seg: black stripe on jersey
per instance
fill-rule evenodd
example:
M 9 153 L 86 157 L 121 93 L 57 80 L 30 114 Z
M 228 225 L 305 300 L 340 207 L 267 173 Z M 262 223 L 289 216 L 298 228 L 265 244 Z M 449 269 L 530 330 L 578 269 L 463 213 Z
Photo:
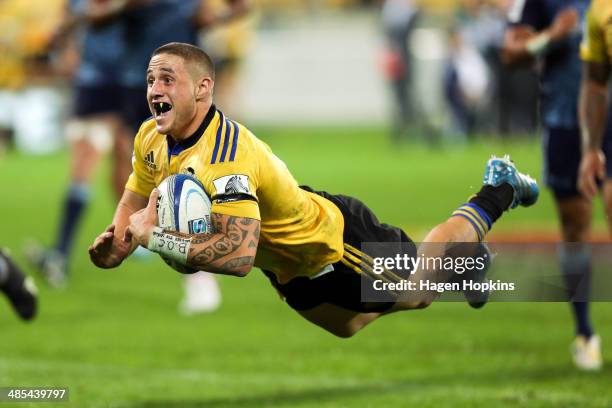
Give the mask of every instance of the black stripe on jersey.
M 249 200 L 257 202 L 255 198 L 250 195 L 243 193 L 238 193 L 234 194 L 220 194 L 212 197 L 211 200 L 217 204 L 239 201 L 244 201 Z
M 223 147 L 220 158 L 219 162 L 221 163 L 224 162 L 230 141 L 230 121 L 227 119 L 225 119 L 225 134 Z
M 224 123 L 225 123 L 225 119 L 223 113 L 220 111 L 218 111 L 220 115 L 219 124 L 216 135 L 216 138 L 211 159 L 210 164 L 215 164 L 217 158 L 219 147 L 221 140 L 221 135 Z
M 232 149 L 230 154 L 229 161 L 234 161 L 237 148 L 237 145 L 239 133 L 239 128 L 237 124 L 233 121 L 231 121 L 234 131 L 234 135 L 232 143 Z

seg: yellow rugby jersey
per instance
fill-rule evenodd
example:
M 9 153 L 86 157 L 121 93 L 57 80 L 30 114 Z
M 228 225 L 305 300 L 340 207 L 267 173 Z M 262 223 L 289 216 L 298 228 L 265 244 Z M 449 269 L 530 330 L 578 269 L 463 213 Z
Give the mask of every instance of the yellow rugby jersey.
M 585 30 L 581 47 L 581 57 L 585 62 L 608 63 L 612 63 L 612 1 L 608 0 L 593 0 L 586 16 L 585 23 Z
M 282 284 L 299 275 L 311 276 L 321 271 L 324 266 L 339 261 L 343 253 L 343 234 L 344 222 L 341 212 L 333 203 L 318 195 L 302 190 L 283 162 L 275 156 L 267 145 L 258 139 L 244 126 L 227 118 L 212 105 L 199 129 L 189 138 L 177 144 L 173 139 L 157 132 L 154 119 L 145 120 L 136 136 L 134 146 L 133 169 L 125 188 L 145 197 L 169 175 L 192 170 L 201 182 L 212 199 L 212 212 L 217 213 L 261 220 L 260 240 L 254 266 L 273 272 Z

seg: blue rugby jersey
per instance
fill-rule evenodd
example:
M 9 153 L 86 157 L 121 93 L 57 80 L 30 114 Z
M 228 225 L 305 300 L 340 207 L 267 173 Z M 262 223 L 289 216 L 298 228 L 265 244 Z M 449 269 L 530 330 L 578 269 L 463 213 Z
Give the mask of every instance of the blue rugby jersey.
M 79 33 L 80 38 L 81 60 L 74 79 L 75 84 L 81 86 L 102 86 L 115 84 L 121 72 L 121 65 L 124 54 L 124 25 L 120 18 L 106 24 L 95 27 L 88 25 L 84 25 Z M 70 9 L 72 13 L 78 16 L 83 14 L 88 0 L 70 0 Z
M 579 53 L 582 36 L 582 27 L 590 1 L 586 0 L 516 0 L 509 14 L 509 24 L 514 25 L 528 25 L 538 32 L 551 26 L 557 14 L 568 7 L 572 7 L 576 9 L 579 15 L 579 28 L 561 43 L 552 46 L 543 59 L 540 76 L 541 92 L 541 111 L 543 123 L 546 127 L 570 129 L 579 127 L 577 112 L 577 107 L 581 76 L 581 70 L 582 64 L 579 57 Z
M 126 47 L 127 51 L 123 63 L 123 68 L 120 79 L 121 85 L 129 87 L 145 86 L 145 74 L 152 52 L 160 46 L 170 42 L 181 42 L 196 45 L 198 38 L 198 32 L 193 22 L 193 17 L 199 5 L 199 0 L 154 0 L 130 10 L 124 16 L 126 28 Z

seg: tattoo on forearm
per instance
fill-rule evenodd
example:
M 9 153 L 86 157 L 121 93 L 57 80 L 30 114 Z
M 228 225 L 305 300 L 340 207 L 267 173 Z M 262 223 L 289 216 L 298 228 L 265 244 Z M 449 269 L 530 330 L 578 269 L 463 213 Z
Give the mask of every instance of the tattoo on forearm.
M 235 217 L 217 214 L 212 214 L 211 221 L 214 228 L 214 232 L 199 234 L 189 234 L 167 230 L 163 232 L 177 237 L 186 238 L 191 238 L 187 264 L 204 269 L 212 272 L 225 273 L 230 273 L 238 268 L 253 264 L 258 244 L 260 231 L 260 222 L 252 219 Z M 236 257 L 236 253 L 241 255 Z
M 188 261 L 190 265 L 204 266 L 210 270 L 218 272 L 227 272 L 243 266 L 252 265 L 254 260 L 260 232 L 260 223 L 252 219 L 213 214 L 212 221 L 216 231 L 223 233 L 199 234 L 193 236 Z M 236 258 L 232 255 L 239 251 L 243 254 L 248 254 Z

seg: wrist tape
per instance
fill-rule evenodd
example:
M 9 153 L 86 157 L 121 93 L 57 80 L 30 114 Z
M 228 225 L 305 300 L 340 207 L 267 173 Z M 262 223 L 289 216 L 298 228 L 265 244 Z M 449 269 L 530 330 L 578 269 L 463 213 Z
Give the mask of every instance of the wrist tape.
M 526 46 L 527 51 L 532 55 L 537 56 L 542 55 L 547 49 L 550 42 L 550 35 L 547 33 L 542 33 L 527 41 Z
M 148 247 L 147 248 L 152 251 L 158 253 L 167 258 L 178 262 L 183 265 L 186 265 L 190 246 L 191 244 L 191 238 L 185 238 L 176 236 L 166 232 L 160 227 L 155 227 L 149 239 Z

